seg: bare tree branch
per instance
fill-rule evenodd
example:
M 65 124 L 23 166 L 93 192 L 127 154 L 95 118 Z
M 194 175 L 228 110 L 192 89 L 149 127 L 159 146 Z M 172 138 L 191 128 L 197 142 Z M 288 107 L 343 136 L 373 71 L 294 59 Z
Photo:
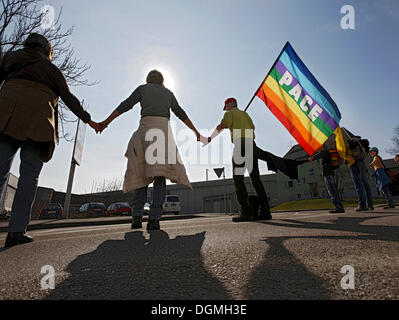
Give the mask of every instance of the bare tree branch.
M 91 66 L 76 58 L 74 50 L 68 41 L 73 32 L 73 27 L 65 29 L 61 23 L 62 9 L 54 19 L 53 27 L 43 30 L 42 25 L 47 13 L 40 9 L 43 7 L 43 0 L 0 0 L 0 60 L 5 53 L 21 48 L 28 35 L 33 32 L 39 33 L 46 37 L 52 44 L 54 51 L 54 58 L 53 62 L 63 73 L 69 85 L 74 86 L 92 86 L 98 84 L 89 80 L 85 76 Z M 71 113 L 61 101 L 59 107 L 60 137 L 68 141 L 73 140 L 65 129 L 65 124 L 71 122 L 76 122 L 76 118 L 70 119 Z
M 392 150 L 391 148 L 389 151 L 389 153 L 394 154 L 399 154 L 399 126 L 394 129 L 394 137 L 392 138 L 393 144 Z

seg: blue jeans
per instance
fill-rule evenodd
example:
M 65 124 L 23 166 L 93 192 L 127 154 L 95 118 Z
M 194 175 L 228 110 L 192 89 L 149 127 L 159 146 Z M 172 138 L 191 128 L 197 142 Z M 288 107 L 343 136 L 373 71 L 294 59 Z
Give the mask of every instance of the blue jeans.
M 163 205 L 165 201 L 166 193 L 166 179 L 163 177 L 156 177 L 154 182 L 153 195 L 153 202 L 150 208 L 149 219 L 154 220 L 160 220 L 163 212 Z M 144 206 L 147 201 L 148 187 L 149 186 L 136 190 L 134 194 L 133 209 L 133 217 L 142 217 L 144 214 Z
M 324 177 L 325 183 L 327 188 L 333 204 L 337 210 L 342 209 L 343 209 L 343 205 L 342 202 L 338 189 L 336 185 L 335 180 L 333 175 L 329 175 L 329 176 Z
M 373 198 L 371 189 L 370 185 L 368 181 L 368 175 L 366 166 L 363 161 L 357 161 L 354 165 L 350 167 L 351 176 L 359 199 L 359 207 L 364 208 L 373 206 Z
M 20 156 L 21 160 L 20 171 L 20 176 L 16 193 L 13 202 L 8 231 L 11 233 L 22 232 L 26 232 L 31 218 L 31 212 L 36 194 L 38 183 L 38 179 L 43 166 L 43 162 L 40 156 L 40 143 L 32 141 L 18 141 L 4 135 L 0 134 L 0 194 L 3 189 L 7 187 L 6 183 L 15 155 L 19 149 L 21 149 Z

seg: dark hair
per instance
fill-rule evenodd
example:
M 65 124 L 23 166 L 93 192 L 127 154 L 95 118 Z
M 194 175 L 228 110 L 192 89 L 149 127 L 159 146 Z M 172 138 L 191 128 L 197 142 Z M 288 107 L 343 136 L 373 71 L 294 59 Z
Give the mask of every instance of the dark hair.
M 30 48 L 35 49 L 39 51 L 48 57 L 53 53 L 53 49 L 48 39 L 41 35 L 36 33 L 31 33 L 28 37 L 24 43 L 24 47 L 26 48 Z
M 164 78 L 162 74 L 162 73 L 157 70 L 153 70 L 151 71 L 150 71 L 146 79 L 147 83 L 153 83 L 163 85 L 164 83 Z

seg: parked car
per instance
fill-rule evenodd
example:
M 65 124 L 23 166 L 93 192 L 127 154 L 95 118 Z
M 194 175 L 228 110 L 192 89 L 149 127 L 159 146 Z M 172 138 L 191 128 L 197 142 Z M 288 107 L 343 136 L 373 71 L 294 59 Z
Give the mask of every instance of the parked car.
M 128 203 L 113 203 L 107 208 L 107 212 L 106 215 L 109 216 L 127 216 L 132 215 L 132 209 Z
M 58 219 L 62 218 L 63 213 L 63 209 L 61 205 L 62 204 L 47 204 L 41 211 L 39 219 Z
M 163 205 L 163 212 L 167 214 L 168 213 L 174 214 L 177 215 L 181 212 L 181 206 L 180 197 L 175 195 L 169 195 L 167 196 L 166 197 L 165 202 Z
M 82 214 L 86 214 L 91 217 L 96 217 L 105 216 L 106 210 L 106 208 L 104 204 L 102 203 L 88 203 L 83 205 L 82 205 L 79 210 L 79 213 Z

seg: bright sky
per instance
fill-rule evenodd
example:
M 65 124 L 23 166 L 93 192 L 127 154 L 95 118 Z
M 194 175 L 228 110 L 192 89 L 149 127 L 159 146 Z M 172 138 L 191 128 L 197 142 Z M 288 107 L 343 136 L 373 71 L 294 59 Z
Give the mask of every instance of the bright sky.
M 204 0 L 198 1 L 168 0 L 136 1 L 71 0 L 44 2 L 55 7 L 56 11 L 63 7 L 62 21 L 65 27 L 75 26 L 71 41 L 77 56 L 93 65 L 86 77 L 100 82 L 96 87 L 71 89 L 81 99 L 85 99 L 94 120 L 102 121 L 138 86 L 144 83 L 148 71 L 157 67 L 166 74 L 166 85 L 172 89 L 181 105 L 198 128 L 213 130 L 223 117 L 222 105 L 225 99 L 233 96 L 237 98 L 241 107 L 245 107 L 264 78 L 286 42 L 290 42 L 306 65 L 330 94 L 340 108 L 343 118 L 341 124 L 357 134 L 369 139 L 372 145 L 380 148 L 383 157 L 391 157 L 386 151 L 390 148 L 394 127 L 399 125 L 397 99 L 399 43 L 396 35 L 399 30 L 399 0 L 326 1 L 312 0 Z M 140 105 L 116 120 L 102 136 L 96 136 L 92 130 L 88 129 L 82 167 L 77 168 L 73 193 L 91 192 L 94 182 L 100 183 L 105 180 L 122 179 L 126 166 L 125 151 L 132 134 L 138 128 Z M 256 99 L 249 112 L 256 126 L 257 144 L 262 148 L 280 156 L 284 155 L 296 142 L 260 100 Z M 61 142 L 51 162 L 45 165 L 40 180 L 40 185 L 63 191 L 66 189 L 73 143 Z M 349 3 L 355 8 L 356 30 L 341 30 L 341 7 Z M 205 165 L 186 165 L 190 181 L 205 181 L 205 170 L 221 166 L 209 163 Z M 15 161 L 12 172 L 18 175 L 19 161 Z M 229 159 L 231 150 L 223 150 L 223 155 Z M 267 172 L 266 164 L 261 164 L 262 174 Z M 227 177 L 231 177 L 231 167 L 227 166 Z M 185 127 L 178 123 L 177 132 Z M 183 139 L 177 145 L 187 144 Z M 211 171 L 210 178 L 217 179 Z M 179 122 L 173 115 L 171 120 Z M 192 144 L 196 143 L 192 133 Z

